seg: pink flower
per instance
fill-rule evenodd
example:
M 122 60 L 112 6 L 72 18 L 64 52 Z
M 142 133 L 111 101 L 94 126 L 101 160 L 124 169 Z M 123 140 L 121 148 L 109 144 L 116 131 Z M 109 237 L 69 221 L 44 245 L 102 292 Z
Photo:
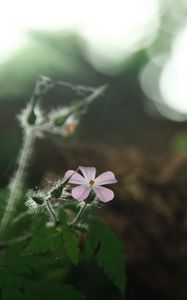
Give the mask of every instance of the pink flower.
M 103 186 L 104 185 L 116 183 L 117 181 L 113 172 L 109 171 L 103 173 L 97 177 L 96 176 L 96 171 L 95 167 L 81 167 L 83 166 L 79 167 L 79 168 L 83 175 L 83 176 L 76 172 L 72 170 L 67 171 L 65 175 L 65 179 L 66 179 L 70 178 L 68 182 L 74 184 L 78 185 L 77 187 L 73 188 L 72 193 L 73 198 L 79 201 L 83 201 L 83 200 L 87 199 L 91 191 L 94 191 L 98 199 L 102 202 L 106 202 L 110 201 L 114 198 L 114 194 L 113 191 Z

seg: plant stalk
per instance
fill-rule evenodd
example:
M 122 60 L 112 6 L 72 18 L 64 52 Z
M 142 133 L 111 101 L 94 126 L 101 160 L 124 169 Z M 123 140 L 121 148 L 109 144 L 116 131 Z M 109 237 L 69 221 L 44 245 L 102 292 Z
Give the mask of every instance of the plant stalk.
M 28 129 L 30 130 L 26 130 L 25 135 L 24 143 L 19 156 L 18 163 L 18 168 L 10 184 L 10 193 L 5 210 L 4 214 L 1 221 L 0 228 L 0 234 L 2 234 L 5 230 L 10 221 L 11 218 L 15 210 L 18 198 L 20 197 L 26 170 L 30 159 L 35 138 L 34 131 L 33 127 Z
M 49 199 L 46 199 L 45 201 L 47 210 L 48 210 L 50 216 L 52 221 L 53 221 L 55 225 L 56 227 L 59 223 L 59 221 L 53 208 L 51 204 L 50 203 Z
M 72 221 L 70 225 L 73 226 L 77 225 L 77 224 L 81 218 L 81 217 L 83 214 L 87 205 L 87 204 L 85 201 L 84 204 L 80 209 L 74 220 Z

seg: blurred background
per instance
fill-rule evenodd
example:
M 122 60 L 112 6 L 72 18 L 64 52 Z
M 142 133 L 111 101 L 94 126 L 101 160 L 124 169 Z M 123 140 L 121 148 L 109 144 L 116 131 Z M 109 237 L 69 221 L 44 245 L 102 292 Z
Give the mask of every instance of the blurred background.
M 116 200 L 103 210 L 103 217 L 124 241 L 127 254 L 127 288 L 126 299 L 187 299 L 187 214 L 186 210 L 187 206 L 187 77 L 187 0 L 133 0 L 57 1 L 38 1 L 8 0 L 1 4 L 0 19 L 0 187 L 6 186 L 16 166 L 16 158 L 22 142 L 22 134 L 16 116 L 25 105 L 32 94 L 36 79 L 39 74 L 76 84 L 96 86 L 108 83 L 109 87 L 104 97 L 94 102 L 82 119 L 78 129 L 71 140 L 62 141 L 59 137 L 48 137 L 44 140 L 37 141 L 29 173 L 30 185 L 35 186 L 46 178 L 62 176 L 66 168 L 75 168 L 79 165 L 95 165 L 99 171 L 111 170 L 115 172 L 119 181 L 116 187 Z M 109 299 L 121 299 L 117 293 L 94 266 L 90 266 L 97 276 L 94 289 L 87 278 L 86 289 L 90 299 L 103 299 L 103 294 Z M 42 108 L 47 111 L 55 107 L 66 105 L 78 97 L 69 89 L 59 89 L 48 94 L 42 104 Z M 74 279 L 78 286 L 85 288 L 85 279 L 89 273 L 87 266 L 80 266 L 80 270 L 75 271 Z

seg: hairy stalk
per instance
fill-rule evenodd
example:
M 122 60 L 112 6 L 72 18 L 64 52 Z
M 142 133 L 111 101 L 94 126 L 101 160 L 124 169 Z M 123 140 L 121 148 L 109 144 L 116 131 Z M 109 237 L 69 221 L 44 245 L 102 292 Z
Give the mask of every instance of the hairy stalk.
M 23 146 L 20 153 L 18 163 L 18 168 L 14 177 L 10 185 L 10 193 L 2 220 L 1 219 L 0 231 L 1 235 L 4 232 L 12 216 L 15 209 L 17 200 L 20 196 L 24 178 L 25 174 L 32 151 L 33 146 L 35 138 L 34 131 L 33 133 L 33 128 L 30 128 L 30 129 L 26 131 Z
M 35 113 L 35 109 L 37 102 L 41 101 L 42 96 L 53 86 L 50 79 L 44 76 L 39 76 L 36 82 L 35 88 L 26 111 L 25 113 L 26 119 L 26 124 L 24 124 L 24 133 L 25 135 L 22 148 L 21 149 L 18 161 L 18 168 L 10 184 L 10 193 L 5 210 L 4 214 L 1 221 L 0 228 L 0 235 L 4 235 L 3 234 L 15 210 L 18 198 L 20 197 L 26 170 L 29 162 L 33 147 L 36 136 L 35 135 L 35 126 L 37 117 Z
M 49 200 L 50 199 L 46 199 L 45 201 L 46 207 L 48 211 L 52 221 L 54 222 L 55 226 L 59 224 L 59 221 L 53 208 Z
M 64 81 L 56 81 L 55 84 L 66 87 L 71 89 L 79 94 L 81 94 L 87 92 L 94 92 L 96 88 L 87 86 L 79 85 L 74 85 L 68 82 Z
M 87 205 L 87 204 L 85 201 L 82 207 L 81 207 L 78 213 L 75 218 L 70 224 L 70 226 L 74 226 L 77 225 L 77 224 L 79 221 L 84 212 Z

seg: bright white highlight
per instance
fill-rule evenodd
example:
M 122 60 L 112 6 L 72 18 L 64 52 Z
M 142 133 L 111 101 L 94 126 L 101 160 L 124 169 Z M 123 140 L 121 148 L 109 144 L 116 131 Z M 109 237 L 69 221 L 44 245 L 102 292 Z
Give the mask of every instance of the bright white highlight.
M 117 67 L 117 71 L 121 66 L 123 69 L 122 61 L 129 56 L 135 51 L 147 46 L 155 37 L 159 23 L 159 2 L 154 0 L 124 0 L 108 1 L 102 1 L 92 7 L 87 2 L 87 7 L 90 6 L 90 13 L 87 25 L 82 30 L 82 34 L 86 41 L 86 48 L 85 52 L 88 58 L 97 69 L 111 72 L 115 72 L 114 68 Z
M 96 67 L 105 69 L 106 65 L 110 64 L 114 65 L 120 63 L 121 59 L 150 42 L 156 33 L 158 25 L 159 9 L 158 0 L 101 0 L 90 1 L 86 0 L 81 0 L 77 1 L 73 0 L 55 0 L 51 1 L 41 0 L 24 1 L 26 0 L 7 0 L 1 3 L 0 18 L 0 61 L 7 59 L 12 51 L 21 46 L 26 42 L 26 31 L 29 29 L 58 30 L 69 29 L 74 31 L 81 35 L 85 40 L 86 44 L 86 54 L 88 58 Z
M 175 40 L 173 46 L 172 53 L 163 70 L 160 79 L 160 91 L 164 101 L 168 106 L 179 113 L 183 114 L 187 114 L 187 26 L 179 35 Z

